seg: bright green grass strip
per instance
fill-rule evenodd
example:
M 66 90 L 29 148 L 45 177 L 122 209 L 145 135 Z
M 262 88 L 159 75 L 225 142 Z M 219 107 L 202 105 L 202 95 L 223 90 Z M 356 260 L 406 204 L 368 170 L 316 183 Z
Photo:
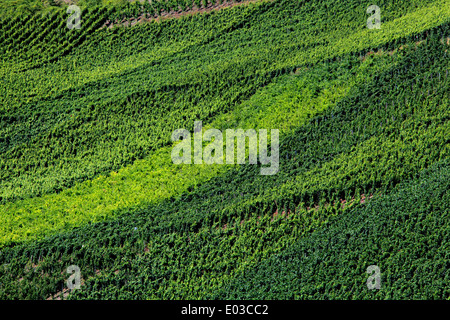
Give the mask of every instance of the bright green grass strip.
M 270 72 L 284 64 L 280 61 L 287 60 L 290 68 L 298 64 L 316 62 L 334 55 L 337 51 L 325 49 L 312 58 L 312 54 L 318 52 L 317 45 L 333 49 L 336 43 L 355 33 L 358 28 L 364 29 L 364 11 L 360 15 L 356 9 L 344 18 L 354 23 L 345 25 L 340 18 L 326 19 L 327 23 L 312 25 L 322 15 L 302 13 L 297 16 L 309 16 L 306 23 L 285 22 L 295 31 L 286 33 L 280 25 L 274 33 L 267 36 L 257 28 L 270 26 L 266 21 L 278 22 L 278 18 L 274 19 L 275 10 L 269 11 L 262 21 L 248 19 L 252 10 L 238 15 L 238 21 L 249 23 L 250 28 L 237 28 L 234 32 L 212 40 L 208 35 L 208 30 L 197 33 L 198 25 L 181 19 L 165 24 L 160 37 L 155 31 L 158 24 L 146 24 L 126 31 L 115 38 L 102 31 L 94 31 L 92 40 L 86 41 L 71 54 L 39 68 L 20 73 L 8 73 L 0 83 L 0 107 L 25 118 L 25 123 L 6 116 L 7 121 L 16 121 L 17 125 L 6 125 L 3 132 L 9 142 L 18 139 L 19 143 L 3 144 L 4 148 L 10 150 L 3 154 L 2 163 L 6 164 L 0 184 L 2 203 L 40 195 L 73 186 L 76 180 L 80 182 L 122 167 L 131 163 L 133 154 L 140 158 L 149 154 L 151 146 L 162 137 L 143 140 L 144 134 L 153 135 L 149 125 L 143 126 L 142 135 L 137 133 L 129 122 L 103 130 L 107 125 L 98 112 L 93 110 L 94 118 L 100 119 L 96 124 L 85 114 L 90 113 L 87 107 L 101 101 L 116 108 L 120 106 L 125 97 L 141 91 L 160 92 L 168 84 L 184 83 L 193 88 L 211 74 L 215 78 L 223 72 L 242 69 L 243 75 L 250 77 L 254 74 Z M 231 22 L 221 15 L 214 18 L 211 14 L 210 25 L 221 21 L 223 26 L 238 26 L 238 22 Z M 184 25 L 187 29 L 188 38 L 180 34 L 173 41 L 170 31 Z M 208 111 L 212 106 L 219 108 L 221 112 L 228 109 L 219 98 L 216 104 L 209 99 L 205 99 Z M 73 141 L 68 141 L 69 134 L 78 131 L 85 132 L 90 144 L 85 143 L 78 132 Z M 51 156 L 45 156 L 41 145 L 51 146 Z M 131 45 L 138 38 L 147 39 L 133 50 Z M 192 39 L 193 49 L 178 53 L 176 48 L 186 48 Z M 123 120 L 115 112 L 107 115 L 119 123 Z M 106 140 L 110 133 L 119 137 L 115 142 Z M 62 140 L 53 136 L 52 129 L 63 134 Z M 353 46 L 344 46 L 344 52 L 361 49 Z M 218 45 L 223 45 L 227 50 L 216 53 Z M 34 117 L 43 125 L 35 125 L 29 115 Z M 193 108 L 193 103 L 183 103 L 183 107 Z M 249 41 L 250 46 L 238 45 L 244 41 Z M 238 87 L 233 85 L 231 92 L 238 92 Z M 141 49 L 146 51 L 141 55 L 134 52 Z M 311 36 L 304 34 L 300 30 L 308 30 Z M 93 44 L 97 47 L 111 50 L 95 50 Z M 77 90 L 85 91 L 80 96 L 76 95 Z M 31 140 L 24 140 L 26 135 L 33 136 Z M 394 17 L 400 13 L 390 9 Z M 98 88 L 109 84 L 114 84 L 109 88 Z M 341 29 L 330 26 L 343 24 Z M 299 60 L 289 61 L 298 54 Z M 221 83 L 235 83 L 229 79 Z M 130 132 L 132 136 L 127 138 L 126 132 Z M 436 6 L 431 6 L 430 10 L 435 11 Z M 47 117 L 53 112 L 56 117 Z M 239 13 L 233 11 L 233 18 Z M 195 31 L 188 28 L 195 25 Z M 102 138 L 96 140 L 96 133 Z M 63 101 L 57 101 L 59 95 Z M 182 70 L 185 63 L 187 70 Z M 338 35 L 337 29 L 343 33 Z M 374 34 L 380 30 L 373 30 Z
M 133 164 L 107 176 L 100 176 L 91 181 L 86 181 L 62 192 L 0 205 L 0 212 L 7 213 L 0 216 L 0 245 L 32 239 L 87 223 L 114 218 L 119 209 L 144 206 L 178 194 L 229 169 L 231 165 L 173 165 L 170 156 L 172 147 L 165 147 L 146 159 L 138 160 Z M 336 77 L 324 66 L 318 66 L 312 69 L 303 71 L 299 76 L 293 75 L 284 76 L 274 83 L 262 89 L 247 101 L 237 106 L 234 112 L 219 118 L 209 126 L 205 124 L 204 129 L 211 128 L 265 128 L 269 129 L 278 128 L 282 134 L 304 123 L 312 116 L 319 113 L 338 102 L 355 84 L 370 80 L 369 74 L 391 66 L 396 63 L 397 55 L 392 57 L 385 55 L 368 60 L 352 70 L 339 69 L 340 76 Z

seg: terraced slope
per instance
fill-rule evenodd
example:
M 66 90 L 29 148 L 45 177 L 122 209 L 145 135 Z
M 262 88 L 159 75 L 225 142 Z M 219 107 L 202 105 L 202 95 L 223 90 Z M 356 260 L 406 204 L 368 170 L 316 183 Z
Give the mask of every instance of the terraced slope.
M 208 298 L 223 299 L 398 299 L 450 299 L 449 244 L 450 178 L 449 161 L 443 161 L 435 164 L 407 183 L 401 185 L 388 195 L 332 219 L 319 231 L 306 238 L 300 240 L 289 248 L 282 251 L 249 268 L 245 268 L 240 275 Z M 381 290 L 367 290 L 366 284 L 368 277 L 366 270 L 369 265 L 378 265 L 381 272 Z
M 91 199 L 77 198 L 79 190 L 101 175 L 107 175 L 141 159 L 151 159 L 137 165 L 143 173 L 171 160 L 167 157 L 154 159 L 156 149 L 170 145 L 171 131 L 184 127 L 191 131 L 194 120 L 202 120 L 206 126 L 217 116 L 228 112 L 278 76 L 294 71 L 298 67 L 337 57 L 344 52 L 366 53 L 374 44 L 392 50 L 402 36 L 418 39 L 426 34 L 427 26 L 438 25 L 444 18 L 441 1 L 421 4 L 417 10 L 412 6 L 400 5 L 384 19 L 386 28 L 369 33 L 366 29 L 355 32 L 366 16 L 357 1 L 346 4 L 356 10 L 349 11 L 348 24 L 338 30 L 332 25 L 340 25 L 342 17 L 324 15 L 331 5 L 327 2 L 315 3 L 288 1 L 255 4 L 177 20 L 93 32 L 91 26 L 74 31 L 82 40 L 68 52 L 57 50 L 60 58 L 52 63 L 45 63 L 39 68 L 32 62 L 3 58 L 2 113 L 1 172 L 0 192 L 3 204 L 2 210 L 17 213 L 13 220 L 17 225 L 6 224 L 2 242 L 19 241 L 41 233 L 41 227 L 34 225 L 37 219 L 50 231 L 75 224 L 73 213 L 82 221 L 108 218 L 113 210 L 149 202 L 159 198 L 172 194 L 159 189 L 137 199 L 129 195 L 147 186 L 145 182 L 126 187 L 125 196 L 114 203 L 99 203 L 92 199 L 101 199 L 105 194 L 118 192 L 105 183 L 102 188 L 87 191 Z M 58 193 L 84 181 L 84 185 L 68 191 L 69 202 L 49 199 L 43 195 Z M 87 10 L 89 22 L 99 16 L 106 18 L 110 9 L 95 8 Z M 203 181 L 211 175 L 204 174 L 187 184 L 176 184 L 176 189 L 182 191 L 193 184 Z M 6 42 L 14 41 L 16 32 L 6 29 Z M 39 196 L 32 205 L 13 201 Z M 31 30 L 36 20 L 31 19 L 22 27 Z M 19 65 L 28 71 L 14 71 Z M 34 52 L 23 47 L 23 51 L 29 55 Z M 358 36 L 362 43 L 351 40 Z M 161 171 L 167 173 L 167 164 Z
M 65 268 L 72 263 L 82 268 L 83 288 L 71 293 L 70 298 L 153 298 L 272 297 L 285 285 L 281 280 L 264 296 L 259 276 L 276 257 L 292 255 L 320 243 L 326 230 L 345 232 L 348 216 L 365 217 L 361 210 L 384 205 L 384 199 L 400 199 L 404 206 L 390 217 L 419 214 L 409 203 L 415 199 L 397 185 L 408 180 L 406 188 L 416 185 L 435 187 L 437 164 L 447 173 L 449 149 L 449 117 L 448 40 L 450 9 L 449 1 L 384 2 L 383 29 L 366 30 L 366 7 L 353 0 L 338 5 L 330 1 L 272 1 L 225 9 L 212 13 L 122 28 L 99 29 L 95 28 L 116 13 L 113 9 L 100 7 L 88 10 L 89 29 L 62 31 L 66 39 L 77 39 L 69 51 L 60 39 L 47 48 L 37 41 L 28 47 L 19 44 L 43 33 L 52 44 L 60 29 L 33 28 L 55 17 L 27 21 L 21 32 L 3 28 L 0 68 L 1 174 L 0 235 L 0 297 L 43 299 L 64 293 Z M 201 120 L 209 128 L 280 128 L 280 170 L 275 176 L 260 176 L 260 165 L 222 166 L 175 166 L 170 160 L 172 130 L 185 127 L 192 132 L 194 120 Z M 354 272 L 344 268 L 341 287 L 327 281 L 326 268 L 319 265 L 316 279 L 290 281 L 288 290 L 281 298 L 370 298 L 374 296 L 356 290 Z M 413 293 L 399 286 L 400 278 L 390 278 L 390 289 L 374 297 L 449 297 L 447 292 L 413 279 L 421 293 Z M 446 202 L 431 193 L 426 198 L 436 204 L 423 210 L 432 217 L 447 214 Z M 291 270 L 300 264 L 312 270 L 314 261 L 298 259 L 266 270 Z M 422 245 L 443 254 L 446 244 L 425 239 Z M 358 264 L 357 273 L 368 263 L 349 255 L 342 263 Z M 442 234 L 445 224 L 427 225 L 427 234 Z M 391 249 L 393 260 L 385 265 L 391 271 L 402 267 Z M 445 283 L 449 277 L 434 272 L 432 278 Z M 53 24 L 61 26 L 65 16 L 60 12 Z M 440 267 L 440 261 L 429 261 L 430 271 Z M 371 249 L 363 247 L 360 255 L 367 256 Z M 256 279 L 245 278 L 251 268 Z M 416 266 L 418 257 L 413 255 L 410 260 Z M 403 231 L 389 227 L 400 235 Z

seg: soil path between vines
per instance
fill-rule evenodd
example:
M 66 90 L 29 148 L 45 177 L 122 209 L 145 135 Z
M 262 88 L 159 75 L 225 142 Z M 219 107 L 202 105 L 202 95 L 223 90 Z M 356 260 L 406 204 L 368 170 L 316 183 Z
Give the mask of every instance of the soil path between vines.
M 217 11 L 225 8 L 229 8 L 237 6 L 246 5 L 251 3 L 262 2 L 270 2 L 274 0 L 246 0 L 238 2 L 232 1 L 223 1 L 222 3 L 218 0 L 214 3 L 210 2 L 209 1 L 207 7 L 198 7 L 197 5 L 193 4 L 192 8 L 188 10 L 182 10 L 180 6 L 178 11 L 172 11 L 168 12 L 164 11 L 159 15 L 142 14 L 137 18 L 124 18 L 120 21 L 115 21 L 113 22 L 109 20 L 105 22 L 101 29 L 106 27 L 111 28 L 115 26 L 132 26 L 138 23 L 141 23 L 155 21 L 159 22 L 163 20 L 180 18 L 186 16 L 203 13 L 207 13 L 213 11 Z

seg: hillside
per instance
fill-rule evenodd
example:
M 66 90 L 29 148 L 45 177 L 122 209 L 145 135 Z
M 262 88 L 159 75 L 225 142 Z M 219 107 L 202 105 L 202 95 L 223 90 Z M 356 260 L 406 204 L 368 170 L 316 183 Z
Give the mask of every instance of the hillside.
M 382 9 L 381 29 L 367 29 L 367 7 L 372 4 L 358 1 L 298 0 L 256 1 L 196 12 L 199 7 L 212 7 L 209 2 L 172 0 L 168 2 L 121 3 L 79 2 L 82 12 L 81 29 L 67 29 L 66 4 L 38 7 L 34 10 L 5 11 L 0 22 L 0 299 L 450 299 L 450 262 L 448 254 L 449 174 L 449 91 L 450 0 L 407 1 L 385 0 L 376 4 Z M 174 164 L 170 155 L 175 145 L 171 134 L 180 127 L 194 133 L 194 121 L 203 121 L 203 134 L 209 129 L 279 130 L 279 168 L 275 175 L 261 175 L 265 163 L 249 164 Z M 368 291 L 366 268 L 376 264 L 382 273 L 381 290 Z M 82 274 L 81 289 L 69 291 L 66 285 L 68 266 L 77 265 Z

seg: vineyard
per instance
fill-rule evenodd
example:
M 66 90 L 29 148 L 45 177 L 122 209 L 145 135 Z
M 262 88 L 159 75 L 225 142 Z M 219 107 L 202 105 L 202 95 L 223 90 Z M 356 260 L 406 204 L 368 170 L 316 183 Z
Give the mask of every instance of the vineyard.
M 39 6 L 25 11 L 23 5 L 0 16 L 0 299 L 450 299 L 449 200 L 450 111 L 450 0 L 378 1 L 382 14 L 382 29 L 366 28 L 368 3 L 352 0 L 278 0 L 243 3 L 212 11 L 159 20 L 165 13 L 186 12 L 226 2 L 172 0 L 168 1 L 106 3 L 81 0 L 81 29 L 68 29 L 66 5 Z M 280 129 L 279 172 L 271 176 L 260 175 L 261 165 L 173 165 L 171 158 L 173 130 L 183 128 L 193 132 L 195 121 L 203 121 L 204 129 Z M 366 268 L 377 264 L 383 277 L 381 290 L 368 290 Z M 81 289 L 68 291 L 66 270 L 71 264 L 81 268 Z M 125 27 L 123 20 L 136 22 Z

